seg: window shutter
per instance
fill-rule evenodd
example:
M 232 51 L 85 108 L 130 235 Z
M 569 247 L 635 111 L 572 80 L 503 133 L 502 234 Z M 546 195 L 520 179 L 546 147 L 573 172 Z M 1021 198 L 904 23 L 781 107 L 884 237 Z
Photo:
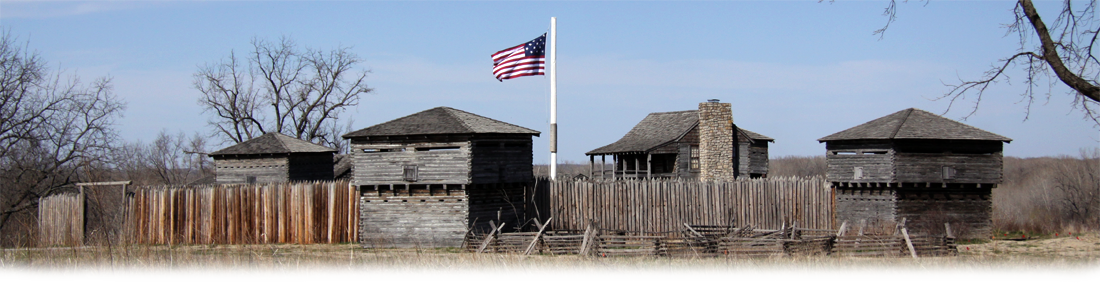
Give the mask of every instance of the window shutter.
M 416 165 L 406 165 L 403 172 L 404 178 L 405 181 L 414 182 L 418 180 L 418 166 Z

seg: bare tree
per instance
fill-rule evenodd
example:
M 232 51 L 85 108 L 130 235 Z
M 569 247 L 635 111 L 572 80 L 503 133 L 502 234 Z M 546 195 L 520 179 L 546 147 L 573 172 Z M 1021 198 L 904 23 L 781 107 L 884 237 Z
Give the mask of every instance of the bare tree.
M 195 75 L 194 85 L 203 95 L 199 102 L 207 111 L 215 114 L 210 123 L 217 131 L 217 135 L 233 142 L 240 142 L 270 132 L 279 132 L 305 140 L 336 148 L 341 148 L 340 129 L 336 122 L 340 115 L 349 108 L 357 106 L 361 95 L 372 91 L 365 82 L 368 71 L 356 71 L 355 66 L 363 61 L 347 47 L 341 47 L 331 50 L 301 49 L 290 38 L 282 37 L 277 43 L 255 38 L 251 43 L 253 47 L 246 65 L 242 64 L 232 52 L 228 58 L 217 63 L 204 65 Z
M 1059 164 L 1055 171 L 1054 179 L 1055 186 L 1062 194 L 1057 201 L 1061 207 L 1061 212 L 1067 221 L 1085 226 L 1090 229 L 1100 229 L 1100 149 L 1094 148 L 1090 150 L 1082 149 L 1080 155 L 1081 159 L 1073 160 Z
M 973 106 L 967 118 L 976 112 L 986 90 L 992 85 L 1002 81 L 1010 81 L 1008 70 L 1022 66 L 1026 75 L 1024 83 L 1028 86 L 1020 96 L 1027 105 L 1025 112 L 1030 113 L 1030 107 L 1036 100 L 1036 89 L 1047 79 L 1048 88 L 1053 88 L 1055 81 L 1051 74 L 1060 82 L 1074 90 L 1074 108 L 1082 110 L 1086 118 L 1100 125 L 1100 120 L 1095 107 L 1100 103 L 1100 88 L 1097 81 L 1100 76 L 1100 62 L 1092 52 L 1100 31 L 1100 20 L 1096 16 L 1096 0 L 1090 0 L 1080 6 L 1074 6 L 1074 1 L 1064 0 L 1060 11 L 1050 27 L 1043 21 L 1030 0 L 1019 0 L 1014 3 L 1014 22 L 1006 25 L 1008 29 L 1006 35 L 1016 35 L 1019 39 L 1019 48 L 1013 55 L 1000 59 L 981 77 L 975 80 L 958 80 L 958 84 L 945 84 L 949 89 L 940 99 L 947 99 L 950 103 L 948 110 L 958 101 L 973 97 Z M 874 33 L 881 36 L 896 18 L 897 7 L 895 0 L 891 0 L 884 12 L 884 16 L 888 17 L 887 24 L 882 28 Z M 1051 95 L 1047 93 L 1045 97 L 1048 101 Z M 1038 43 L 1032 40 L 1037 37 Z
M 205 138 L 197 133 L 189 138 L 181 131 L 174 135 L 169 134 L 162 130 L 154 141 L 148 144 L 139 141 L 126 143 L 114 151 L 113 168 L 121 175 L 120 179 L 131 180 L 138 185 L 173 185 L 186 184 L 212 174 L 211 161 L 206 155 Z
M 259 132 L 263 132 L 262 122 L 257 115 L 259 104 L 246 68 L 242 68 L 242 64 L 231 51 L 228 58 L 219 63 L 203 67 L 195 75 L 194 86 L 203 94 L 199 102 L 204 107 L 204 111 L 211 112 L 215 115 L 208 123 L 216 129 L 218 135 L 224 136 L 236 143 L 257 136 Z
M 85 86 L 77 77 L 62 77 L 62 73 L 52 73 L 46 68 L 47 64 L 37 54 L 18 44 L 8 31 L 4 31 L 0 41 L 0 123 L 0 194 L 0 235 L 12 216 L 36 208 L 38 198 L 49 195 L 78 181 L 81 174 L 106 160 L 110 149 L 117 136 L 113 125 L 126 106 L 113 95 L 110 78 L 101 78 Z

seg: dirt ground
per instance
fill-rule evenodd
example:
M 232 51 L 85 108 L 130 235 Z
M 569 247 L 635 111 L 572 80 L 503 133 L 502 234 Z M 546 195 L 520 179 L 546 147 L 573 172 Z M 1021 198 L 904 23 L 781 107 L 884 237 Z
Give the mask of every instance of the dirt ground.
M 1019 240 L 1005 239 L 1001 237 L 994 239 L 990 243 L 958 245 L 959 255 L 1003 254 L 1008 253 L 1045 254 L 1063 256 L 1100 256 L 1100 234 L 1094 233 L 1079 234 L 1060 234 L 1056 237 Z

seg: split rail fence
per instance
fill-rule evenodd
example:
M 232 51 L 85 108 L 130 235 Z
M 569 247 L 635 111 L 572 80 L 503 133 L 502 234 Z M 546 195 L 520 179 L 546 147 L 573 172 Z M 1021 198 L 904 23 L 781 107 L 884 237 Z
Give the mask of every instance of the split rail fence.
M 466 250 L 470 252 L 558 255 L 565 254 L 604 257 L 627 256 L 704 257 L 787 257 L 794 256 L 921 257 L 958 255 L 953 235 L 909 235 L 903 231 L 891 234 L 846 234 L 832 230 L 805 229 L 792 226 L 778 229 L 755 229 L 750 226 L 735 228 L 724 226 L 682 226 L 679 233 L 628 233 L 598 229 L 590 225 L 584 232 L 565 232 L 559 231 L 506 233 L 469 234 L 466 239 Z
M 548 195 L 540 203 L 547 205 L 542 211 L 542 218 L 555 217 L 550 228 L 556 230 L 573 230 L 584 229 L 588 221 L 596 221 L 598 228 L 618 231 L 658 233 L 677 232 L 685 225 L 751 225 L 761 228 L 777 229 L 784 225 L 794 224 L 813 229 L 835 229 L 834 194 L 826 181 L 819 178 L 770 178 L 766 179 L 744 179 L 720 182 L 701 182 L 693 180 L 669 180 L 583 181 L 563 180 L 551 182 L 542 179 L 538 182 L 549 184 Z

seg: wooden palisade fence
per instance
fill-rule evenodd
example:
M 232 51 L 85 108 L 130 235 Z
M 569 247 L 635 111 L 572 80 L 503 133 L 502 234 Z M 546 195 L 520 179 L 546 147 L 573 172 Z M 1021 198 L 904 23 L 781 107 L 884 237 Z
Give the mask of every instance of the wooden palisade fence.
M 126 197 L 123 224 L 124 238 L 128 238 L 130 243 L 151 244 L 190 244 L 337 243 L 354 242 L 358 240 L 358 196 L 347 181 L 323 182 L 215 185 L 176 187 L 140 187 L 132 196 Z
M 541 203 L 548 204 L 549 216 L 555 217 L 550 227 L 555 230 L 584 229 L 587 221 L 597 221 L 597 228 L 630 232 L 662 233 L 680 231 L 684 225 L 751 225 L 758 228 L 776 229 L 795 223 L 804 228 L 813 229 L 835 229 L 833 189 L 821 178 L 772 178 L 767 179 L 745 179 L 717 182 L 702 182 L 691 180 L 633 180 L 608 182 L 564 180 L 549 182 L 549 195 Z
M 83 246 L 84 232 L 84 207 L 82 195 L 74 193 L 62 193 L 41 198 L 39 202 L 39 214 L 38 219 L 39 229 L 38 238 L 42 246 L 55 246 L 59 245 L 72 246 Z

